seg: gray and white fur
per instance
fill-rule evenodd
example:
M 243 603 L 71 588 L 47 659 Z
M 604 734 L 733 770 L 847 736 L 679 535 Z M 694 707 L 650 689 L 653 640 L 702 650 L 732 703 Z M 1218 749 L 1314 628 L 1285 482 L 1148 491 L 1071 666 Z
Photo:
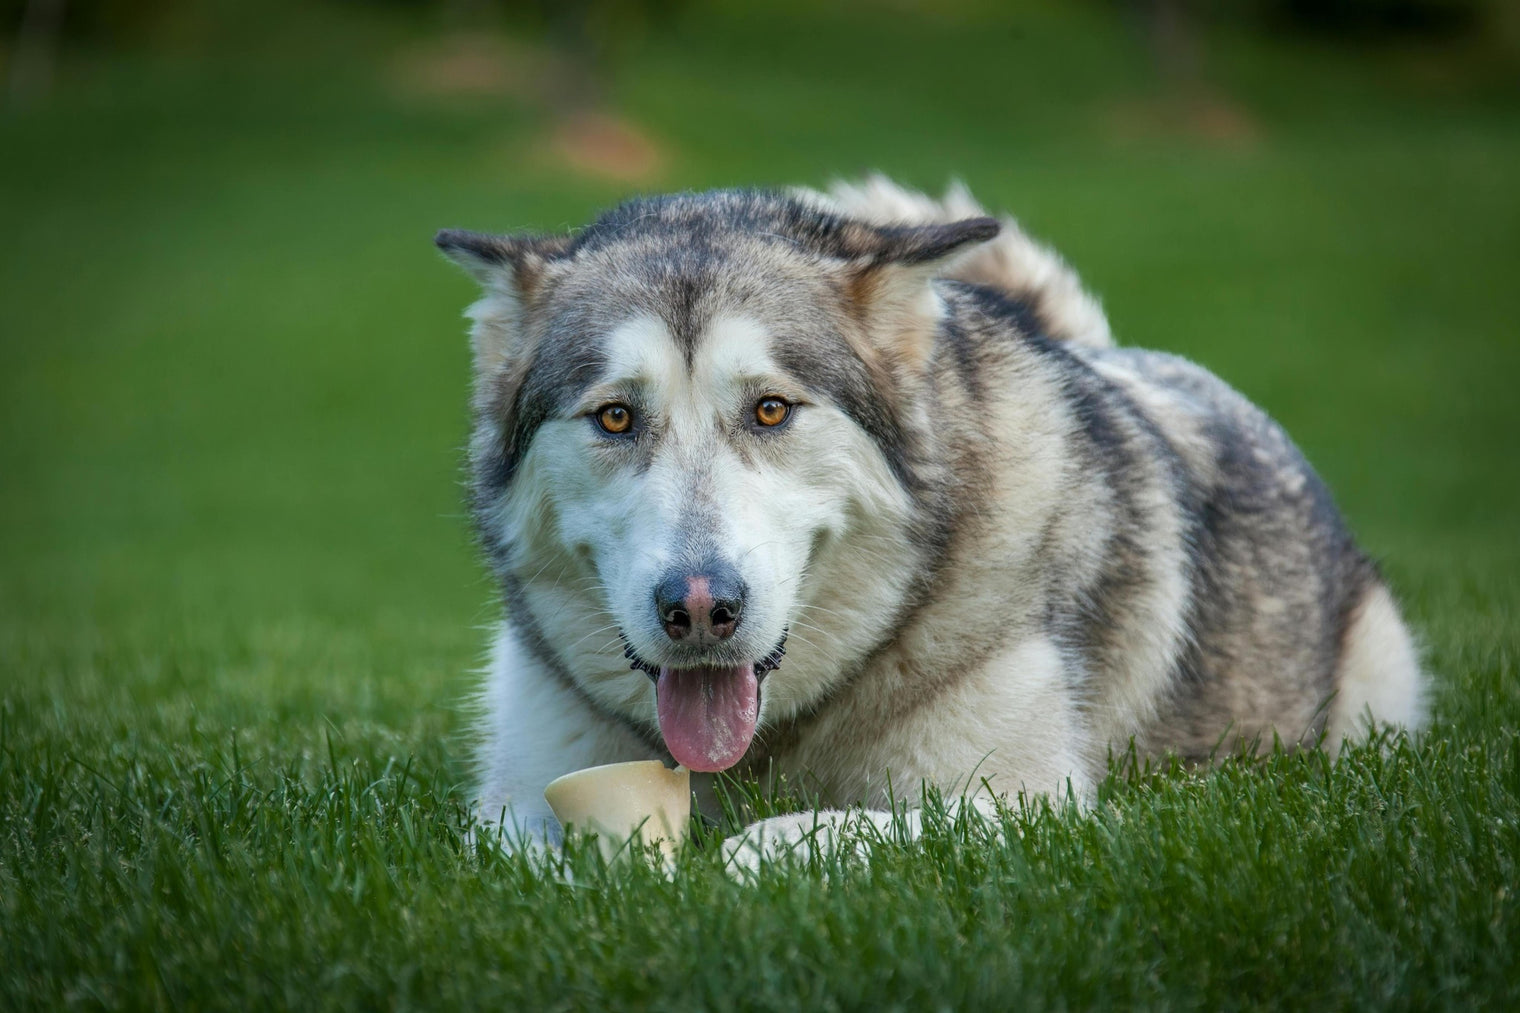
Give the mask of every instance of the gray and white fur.
M 1377 569 L 1355 545 L 1324 484 L 1277 424 L 1219 379 L 1176 355 L 1115 347 L 1106 318 L 1066 264 L 1007 219 L 994 221 L 958 186 L 938 202 L 877 177 L 830 193 L 723 191 L 632 200 L 572 235 L 502 237 L 446 230 L 436 242 L 479 281 L 485 294 L 471 309 L 475 364 L 472 487 L 477 528 L 507 607 L 485 679 L 478 815 L 552 842 L 559 832 L 541 794 L 552 777 L 591 765 L 650 757 L 757 777 L 782 773 L 816 791 L 825 806 L 879 809 L 930 784 L 948 793 L 1086 795 L 1115 750 L 1202 760 L 1257 740 L 1337 747 L 1376 724 L 1421 725 L 1424 681 L 1414 644 Z M 758 824 L 731 850 L 750 863 L 842 818 L 835 810 Z

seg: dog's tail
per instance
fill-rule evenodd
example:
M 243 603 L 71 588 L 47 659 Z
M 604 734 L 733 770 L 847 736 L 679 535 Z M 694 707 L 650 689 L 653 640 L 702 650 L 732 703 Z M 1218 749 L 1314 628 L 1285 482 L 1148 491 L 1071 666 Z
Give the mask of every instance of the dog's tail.
M 1070 266 L 1055 252 L 1028 236 L 1011 216 L 1003 216 L 1001 234 L 950 263 L 944 278 L 994 287 L 1010 297 L 1028 304 L 1053 338 L 1093 347 L 1111 347 L 1114 343 L 1107 319 L 1097 299 L 1087 292 Z M 900 186 L 879 173 L 857 183 L 835 182 L 823 198 L 849 216 L 879 225 L 939 223 L 986 215 L 963 184 L 954 181 L 940 201 Z

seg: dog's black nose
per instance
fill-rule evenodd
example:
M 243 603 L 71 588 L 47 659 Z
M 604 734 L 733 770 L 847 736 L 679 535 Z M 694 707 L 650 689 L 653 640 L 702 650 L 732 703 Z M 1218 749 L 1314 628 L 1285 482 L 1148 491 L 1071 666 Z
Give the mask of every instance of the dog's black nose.
M 668 572 L 655 589 L 655 608 L 666 633 L 671 640 L 688 642 L 695 646 L 705 646 L 732 637 L 741 617 L 745 594 L 744 583 L 735 570 L 728 565 L 710 565 L 695 571 L 675 569 Z

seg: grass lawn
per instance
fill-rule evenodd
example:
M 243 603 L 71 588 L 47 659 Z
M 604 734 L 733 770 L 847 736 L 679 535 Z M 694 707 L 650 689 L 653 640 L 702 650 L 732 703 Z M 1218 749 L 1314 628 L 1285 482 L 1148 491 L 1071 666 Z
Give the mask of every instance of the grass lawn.
M 567 228 L 635 186 L 570 170 L 545 152 L 548 115 L 530 89 L 478 95 L 421 73 L 446 29 L 340 7 L 210 28 L 156 48 L 73 54 L 50 103 L 0 116 L 0 1010 L 83 1007 L 701 1008 L 1500 1007 L 1520 1002 L 1520 396 L 1520 94 L 1448 54 L 1401 50 L 1346 55 L 1306 41 L 1210 33 L 1204 61 L 1219 97 L 1210 116 L 1176 111 L 1132 29 L 1109 7 L 1050 3 L 1020 15 L 913 15 L 888 5 L 830 13 L 735 4 L 696 6 L 628 51 L 611 82 L 612 103 L 659 153 L 641 188 L 806 182 L 877 167 L 930 187 L 956 175 L 1061 249 L 1103 296 L 1122 341 L 1180 351 L 1210 366 L 1281 419 L 1320 468 L 1421 630 L 1435 678 L 1435 721 L 1422 739 L 1355 751 L 1333 768 L 1312 754 L 1214 770 L 1111 778 L 1094 813 L 1025 812 L 991 842 L 983 826 L 943 823 L 914 846 L 881 844 L 868 870 L 799 870 L 746 888 L 728 881 L 711 850 L 689 852 L 672 881 L 645 870 L 601 873 L 590 854 L 572 853 L 573 884 L 511 857 L 467 854 L 468 699 L 496 603 L 472 549 L 459 486 L 468 372 L 462 310 L 472 290 L 429 246 L 437 226 Z

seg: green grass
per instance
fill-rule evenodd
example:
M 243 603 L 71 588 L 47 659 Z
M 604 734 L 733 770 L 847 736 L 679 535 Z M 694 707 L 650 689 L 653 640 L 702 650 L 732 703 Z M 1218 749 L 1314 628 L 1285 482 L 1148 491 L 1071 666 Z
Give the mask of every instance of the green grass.
M 1436 680 L 1436 720 L 1421 741 L 1358 751 L 1331 769 L 1315 756 L 1112 779 L 1095 813 L 1020 813 L 990 842 L 982 826 L 941 821 L 918 845 L 879 845 L 869 869 L 796 871 L 741 888 L 721 873 L 713 850 L 689 853 L 671 881 L 646 870 L 599 871 L 592 855 L 572 852 L 573 884 L 504 855 L 470 858 L 462 837 L 468 788 L 467 697 L 496 605 L 471 549 L 459 488 L 467 360 L 460 313 L 471 287 L 430 250 L 436 226 L 557 227 L 580 223 L 625 188 L 568 174 L 537 154 L 546 114 L 526 100 L 426 98 L 397 90 L 391 53 L 415 43 L 415 26 L 329 10 L 157 50 L 74 54 L 50 104 L 0 119 L 0 1006 L 595 1007 L 1500 1007 L 1520 1000 L 1520 539 L 1517 534 L 1520 343 L 1520 99 L 1438 53 L 1346 53 L 1222 33 L 1209 36 L 1210 75 L 1252 122 L 1248 138 L 1212 142 L 1151 115 L 1163 93 L 1135 36 L 1103 7 L 1040 6 L 1022 15 L 813 12 L 727 5 L 686 15 L 629 52 L 611 94 L 667 152 L 659 188 L 809 182 L 875 166 L 929 186 L 955 175 L 1059 246 L 1103 296 L 1123 340 L 1193 355 L 1280 417 L 1320 468 L 1421 630 Z

